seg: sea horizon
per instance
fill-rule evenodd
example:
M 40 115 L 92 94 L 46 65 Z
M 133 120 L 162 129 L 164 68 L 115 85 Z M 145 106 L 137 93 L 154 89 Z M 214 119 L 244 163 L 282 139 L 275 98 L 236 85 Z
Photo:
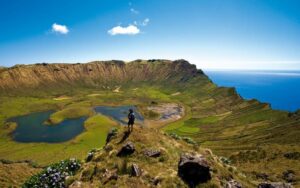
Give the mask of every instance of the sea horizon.
M 213 82 L 219 86 L 230 87 L 234 87 L 241 96 L 246 99 L 256 99 L 260 101 L 260 102 L 269 103 L 273 109 L 294 112 L 300 109 L 300 92 L 298 88 L 300 87 L 300 70 L 233 70 L 223 69 L 215 70 L 209 69 L 211 70 L 203 70 Z

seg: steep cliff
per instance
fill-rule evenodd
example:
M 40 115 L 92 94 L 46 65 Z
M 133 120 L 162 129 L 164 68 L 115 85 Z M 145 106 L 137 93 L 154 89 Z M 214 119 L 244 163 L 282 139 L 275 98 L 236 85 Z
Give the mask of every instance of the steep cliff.
M 49 90 L 74 88 L 78 87 L 93 88 L 103 88 L 103 86 L 111 86 L 116 85 L 141 83 L 143 82 L 159 84 L 166 83 L 178 83 L 186 81 L 194 77 L 198 77 L 204 81 L 208 82 L 208 80 L 201 70 L 197 70 L 195 66 L 190 64 L 184 60 L 173 61 L 163 60 L 149 60 L 147 61 L 138 60 L 126 63 L 122 61 L 97 61 L 84 64 L 51 64 L 19 65 L 0 71 L 0 89 L 1 93 L 13 93 L 17 91 L 21 94 L 32 89 L 44 89 Z

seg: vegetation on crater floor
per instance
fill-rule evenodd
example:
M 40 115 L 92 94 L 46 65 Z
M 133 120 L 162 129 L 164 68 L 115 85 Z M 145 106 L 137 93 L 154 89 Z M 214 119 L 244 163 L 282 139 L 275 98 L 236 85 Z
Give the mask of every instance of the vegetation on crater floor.
M 232 163 L 248 177 L 252 177 L 256 181 L 261 181 L 260 177 L 252 174 L 264 172 L 271 181 L 285 181 L 281 175 L 288 170 L 294 171 L 297 178 L 300 167 L 298 161 L 295 157 L 299 151 L 300 135 L 299 128 L 300 122 L 299 113 L 290 113 L 282 111 L 272 110 L 268 105 L 255 100 L 244 100 L 231 88 L 217 87 L 203 74 L 190 65 L 184 62 L 176 62 L 162 61 L 158 63 L 149 63 L 145 61 L 140 62 L 136 61 L 125 65 L 115 62 L 104 64 L 94 63 L 68 66 L 64 65 L 47 65 L 32 68 L 37 72 L 41 70 L 46 71 L 45 75 L 55 79 L 45 88 L 43 84 L 32 92 L 32 88 L 26 86 L 21 90 L 5 90 L 1 92 L 0 103 L 0 159 L 18 160 L 23 159 L 30 159 L 44 165 L 70 157 L 82 158 L 91 148 L 100 147 L 104 144 L 107 131 L 112 127 L 118 125 L 105 116 L 91 114 L 85 124 L 87 130 L 73 140 L 59 144 L 33 143 L 15 143 L 9 135 L 10 130 L 4 125 L 9 118 L 26 114 L 37 111 L 50 110 L 60 111 L 55 115 L 58 121 L 71 116 L 73 110 L 78 111 L 77 115 L 86 114 L 90 115 L 89 107 L 99 105 L 107 105 L 111 106 L 132 104 L 143 107 L 150 105 L 153 100 L 157 103 L 170 102 L 181 104 L 185 109 L 185 116 L 179 120 L 160 127 L 168 133 L 174 133 L 179 136 L 190 138 L 202 147 L 210 148 L 217 155 L 232 159 Z M 64 79 L 63 72 L 76 71 L 81 74 L 76 74 L 74 80 L 55 80 L 59 78 Z M 28 68 L 23 66 L 9 69 L 11 74 L 6 74 L 6 77 Z M 14 79 L 0 80 L 3 86 L 9 82 L 15 83 Z M 68 100 L 53 100 L 58 96 L 68 96 Z M 52 72 L 53 66 L 58 67 L 62 71 Z M 120 87 L 119 92 L 112 92 L 116 87 Z M 34 72 L 29 76 L 37 79 Z M 149 113 L 145 111 L 141 108 L 142 113 Z M 25 77 L 24 81 L 32 79 Z M 148 119 L 154 116 L 150 113 Z M 0 181 L 0 186 L 6 183 Z M 293 183 L 298 186 L 299 181 Z M 89 69 L 94 70 L 87 73 Z
M 56 112 L 52 114 L 47 122 L 48 123 L 51 125 L 52 124 L 57 124 L 61 122 L 66 119 L 69 119 L 83 117 L 89 117 L 93 115 L 94 113 L 92 108 L 90 107 L 85 107 L 71 106 L 73 107 L 68 107 Z

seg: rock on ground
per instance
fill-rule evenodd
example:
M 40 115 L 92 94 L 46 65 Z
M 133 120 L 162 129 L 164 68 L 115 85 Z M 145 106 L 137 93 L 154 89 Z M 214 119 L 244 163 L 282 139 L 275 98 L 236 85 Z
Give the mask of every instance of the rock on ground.
M 69 188 L 82 188 L 83 186 L 82 182 L 80 181 L 76 181 L 70 185 Z
M 117 156 L 121 157 L 122 156 L 126 156 L 131 154 L 134 153 L 135 149 L 134 145 L 133 143 L 129 141 L 129 142 L 126 143 L 120 150 L 117 154 Z
M 243 186 L 238 182 L 234 180 L 231 180 L 227 182 L 225 186 L 225 188 L 242 188 Z
M 154 150 L 148 149 L 144 151 L 144 154 L 149 157 L 159 157 L 161 154 L 162 153 L 158 150 Z
M 106 170 L 103 176 L 103 184 L 107 184 L 108 182 L 112 180 L 116 180 L 118 179 L 118 175 L 116 170 L 110 171 L 106 169 Z
M 203 183 L 208 181 L 211 179 L 210 168 L 206 159 L 201 155 L 194 155 L 186 153 L 186 154 L 181 155 L 180 160 L 178 164 L 178 174 L 180 178 L 184 181 L 191 187 L 193 187 L 199 184 L 199 183 Z
M 137 164 L 132 164 L 131 169 L 131 175 L 137 177 L 141 175 L 141 170 Z
M 265 183 L 260 183 L 258 186 L 258 188 L 291 188 L 293 187 L 289 184 L 287 183 L 277 182 L 271 183 L 263 182 Z

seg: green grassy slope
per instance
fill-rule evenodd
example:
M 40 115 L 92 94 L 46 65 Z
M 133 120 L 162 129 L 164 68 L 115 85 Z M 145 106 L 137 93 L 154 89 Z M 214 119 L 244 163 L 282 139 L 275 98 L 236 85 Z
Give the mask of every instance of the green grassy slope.
M 190 105 L 191 111 L 187 118 L 174 123 L 163 128 L 165 131 L 175 133 L 181 136 L 186 136 L 192 138 L 203 146 L 212 149 L 216 154 L 229 158 L 233 164 L 243 170 L 246 175 L 256 179 L 260 173 L 266 173 L 269 180 L 276 181 L 284 181 L 283 174 L 286 170 L 291 170 L 295 172 L 297 177 L 300 167 L 298 159 L 296 160 L 284 157 L 286 154 L 300 151 L 299 144 L 300 117 L 294 114 L 292 115 L 286 112 L 271 110 L 267 104 L 262 104 L 255 100 L 247 101 L 236 98 L 229 93 L 225 94 L 224 92 L 215 91 L 210 99 L 195 101 Z M 262 153 L 267 155 L 260 155 Z
M 99 148 L 94 154 L 93 159 L 89 162 L 83 162 L 82 168 L 80 170 L 67 184 L 71 184 L 76 181 L 80 181 L 84 187 L 155 187 L 154 179 L 158 179 L 158 187 L 188 187 L 177 175 L 179 157 L 183 153 L 195 153 L 203 155 L 207 160 L 212 171 L 212 179 L 205 183 L 200 184 L 198 187 L 208 188 L 225 186 L 228 180 L 234 179 L 246 187 L 255 187 L 256 182 L 253 182 L 244 177 L 242 173 L 235 169 L 231 166 L 223 163 L 221 159 L 213 154 L 208 150 L 196 147 L 183 141 L 176 140 L 157 129 L 141 128 L 135 127 L 135 128 L 124 141 L 124 137 L 126 129 L 122 128 L 118 130 L 118 133 L 106 147 L 106 149 Z M 124 144 L 130 141 L 135 145 L 135 151 L 133 154 L 126 157 L 120 157 L 116 156 L 117 153 Z M 118 180 L 112 180 L 105 183 L 105 171 L 114 171 L 115 169 L 118 175 Z M 140 177 L 131 177 L 131 165 L 136 163 L 143 172 Z M 157 158 L 151 157 L 146 157 L 143 152 L 148 149 L 158 150 L 161 151 L 161 155 Z
M 7 69 L 0 73 L 0 159 L 8 159 L 12 160 L 29 159 L 45 164 L 72 156 L 81 157 L 91 148 L 102 146 L 104 139 L 104 134 L 111 126 L 115 126 L 114 122 L 106 123 L 102 117 L 95 116 L 85 109 L 98 105 L 126 105 L 131 104 L 145 106 L 149 105 L 153 100 L 159 103 L 168 102 L 173 102 L 181 104 L 185 107 L 185 115 L 182 119 L 162 127 L 164 131 L 191 138 L 202 146 L 212 149 L 215 154 L 229 158 L 232 164 L 241 169 L 246 176 L 258 181 L 263 181 L 255 176 L 259 173 L 266 173 L 271 181 L 283 181 L 282 173 L 287 170 L 294 170 L 298 178 L 300 169 L 298 158 L 286 158 L 287 154 L 300 152 L 300 115 L 270 109 L 269 105 L 261 103 L 255 100 L 244 100 L 236 92 L 234 88 L 228 88 L 218 87 L 214 84 L 199 70 L 185 61 L 152 60 L 148 61 L 138 60 L 130 63 L 118 62 L 94 62 L 86 64 L 79 64 L 69 65 L 65 64 L 20 66 Z M 74 140 L 61 144 L 39 144 L 35 143 L 27 144 L 17 143 L 11 140 L 5 121 L 9 118 L 27 113 L 51 109 L 58 111 L 54 118 L 60 120 L 68 117 L 73 110 L 91 116 L 86 123 L 86 127 L 93 127 L 92 124 L 107 125 L 94 131 L 87 131 Z M 62 95 L 70 97 L 64 100 L 53 100 Z M 12 77 L 20 72 L 24 73 L 16 78 Z M 120 92 L 113 91 L 120 86 Z

